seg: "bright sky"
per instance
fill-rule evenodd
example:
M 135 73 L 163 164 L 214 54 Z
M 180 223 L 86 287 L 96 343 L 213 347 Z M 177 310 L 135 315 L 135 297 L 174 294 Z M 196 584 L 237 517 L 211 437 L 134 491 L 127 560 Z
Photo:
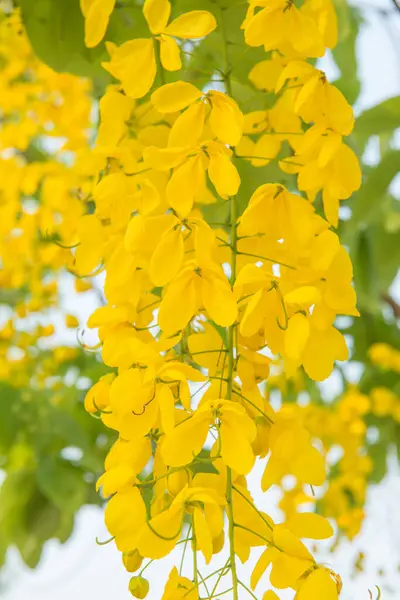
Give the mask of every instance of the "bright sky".
M 125 571 L 120 560 L 120 556 L 112 544 L 102 547 L 95 545 L 95 538 L 108 539 L 108 534 L 104 527 L 102 510 L 86 506 L 78 515 L 74 534 L 64 547 L 55 542 L 48 543 L 39 567 L 33 572 L 24 567 L 16 552 L 11 552 L 7 565 L 0 577 L 0 596 L 5 600 L 110 600 L 128 600 L 132 597 L 127 590 L 129 576 Z M 353 544 L 343 544 L 334 555 L 321 555 L 320 560 L 329 562 L 344 578 L 343 600 L 369 600 L 368 588 L 374 589 L 375 584 L 381 585 L 384 600 L 394 600 L 400 597 L 400 574 L 398 568 L 400 561 L 400 518 L 397 508 L 400 495 L 400 474 L 397 461 L 393 458 L 389 474 L 383 484 L 371 490 L 367 506 L 367 519 L 361 534 Z M 353 0 L 353 4 L 366 8 L 363 12 L 365 19 L 358 49 L 360 60 L 360 73 L 363 85 L 361 96 L 357 105 L 357 112 L 374 105 L 389 97 L 400 95 L 400 15 L 393 11 L 389 18 L 382 16 L 380 9 L 393 9 L 392 0 Z M 160 600 L 165 580 L 174 562 L 173 555 L 148 572 L 151 584 L 150 600 Z M 355 578 L 351 577 L 355 557 L 360 550 L 365 550 L 367 555 L 365 572 Z M 257 504 L 273 516 L 274 493 L 256 495 Z M 323 64 L 331 79 L 336 72 L 328 58 Z M 82 317 L 87 317 L 91 306 L 83 306 Z M 383 567 L 386 576 L 381 577 L 378 572 Z M 293 598 L 290 592 L 285 598 Z M 240 598 L 247 598 L 244 593 Z

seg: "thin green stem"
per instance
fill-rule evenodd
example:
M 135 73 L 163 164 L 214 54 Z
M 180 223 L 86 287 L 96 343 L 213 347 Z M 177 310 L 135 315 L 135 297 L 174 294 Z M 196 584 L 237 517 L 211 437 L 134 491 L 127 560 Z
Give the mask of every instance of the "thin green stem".
M 228 559 L 225 564 L 223 568 L 221 569 L 215 584 L 213 588 L 211 593 L 211 597 L 214 597 L 218 588 L 219 584 L 221 580 L 224 575 L 224 571 L 228 568 L 230 560 L 231 559 Z
M 180 564 L 179 574 L 182 575 L 182 574 L 184 563 L 185 556 L 187 548 L 188 542 L 191 538 L 190 537 L 192 529 L 192 524 L 191 524 L 188 531 L 188 536 L 186 540 L 185 541 Z
M 225 566 L 215 571 L 203 578 L 201 583 L 203 583 L 213 577 L 217 574 L 224 571 L 226 568 L 226 564 Z M 196 589 L 199 587 L 195 585 L 188 589 L 185 593 L 183 597 L 184 598 L 191 592 L 195 589 Z
M 271 258 L 251 253 L 243 252 L 238 250 L 237 254 L 251 257 L 258 258 L 261 260 L 269 262 L 280 265 L 293 270 L 297 270 L 295 269 L 297 268 L 287 264 Z
M 158 40 L 153 37 L 153 41 L 155 57 L 156 58 L 157 70 L 158 77 L 159 81 L 159 85 L 162 86 L 165 84 L 165 75 L 163 67 L 161 62 L 160 43 Z
M 253 503 L 250 499 L 246 497 L 246 495 L 241 492 L 237 487 L 233 485 L 233 489 L 253 508 L 268 527 L 272 532 L 273 528 L 272 525 L 268 522 L 262 514 Z
M 254 600 L 258 600 L 254 593 L 241 581 L 239 579 L 238 583 L 251 595 Z
M 205 580 L 202 576 L 199 570 L 197 570 L 198 575 L 201 581 L 201 583 L 204 587 L 206 591 L 207 595 L 207 598 L 210 600 L 211 597 L 210 594 L 207 584 Z
M 199 583 L 198 571 L 197 556 L 197 546 L 196 533 L 194 525 L 194 518 L 192 522 L 193 526 L 193 538 L 192 542 L 193 560 L 193 579 L 194 583 L 198 589 Z
M 270 424 L 274 424 L 274 421 L 261 409 L 255 404 L 246 397 L 240 393 L 235 390 L 233 390 L 233 394 L 237 395 L 248 403 L 264 417 L 267 419 Z
M 224 17 L 224 8 L 220 7 L 221 16 L 220 23 L 220 27 L 222 40 L 223 44 L 224 68 L 223 76 L 226 87 L 227 92 L 231 97 L 233 96 L 232 91 L 231 76 L 231 68 L 228 51 L 228 43 L 227 34 Z
M 234 527 L 233 492 L 232 483 L 232 470 L 228 466 L 227 473 L 226 493 L 229 543 L 230 559 L 230 566 L 232 577 L 232 600 L 239 600 L 238 581 L 235 553 Z M 231 259 L 231 273 L 230 282 L 233 289 L 236 278 L 237 240 L 237 207 L 236 196 L 230 197 L 230 237 Z M 229 327 L 228 334 L 228 361 L 227 388 L 226 399 L 232 400 L 235 360 L 235 323 Z M 233 97 L 231 78 L 231 67 L 228 50 L 228 42 L 224 16 L 224 10 L 221 6 L 220 10 L 221 14 L 220 25 L 223 44 L 224 66 L 224 76 L 226 89 L 229 96 Z

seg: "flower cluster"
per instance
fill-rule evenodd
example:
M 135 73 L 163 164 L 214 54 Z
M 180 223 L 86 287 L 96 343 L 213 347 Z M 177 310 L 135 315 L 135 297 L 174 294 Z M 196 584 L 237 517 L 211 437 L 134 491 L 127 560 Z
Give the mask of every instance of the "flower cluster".
M 206 11 L 193 11 L 170 18 L 171 6 L 168 0 L 146 0 L 142 9 L 152 37 L 131 40 L 119 47 L 108 43 L 110 61 L 104 65 L 116 80 L 100 101 L 100 124 L 97 145 L 83 167 L 93 173 L 93 211 L 79 220 L 79 245 L 72 255 L 70 268 L 81 275 L 104 271 L 106 305 L 94 311 L 87 325 L 98 330 L 104 363 L 112 369 L 86 394 L 86 410 L 100 415 L 105 425 L 119 433 L 97 485 L 109 500 L 104 518 L 129 572 L 139 571 L 143 559 L 160 560 L 180 544 L 192 546 L 193 572 L 190 579 L 173 568 L 162 599 L 198 598 L 204 582 L 197 563 L 200 552 L 207 564 L 225 547 L 230 555 L 226 564 L 212 573 L 216 580 L 213 597 L 231 573 L 231 598 L 238 600 L 240 586 L 251 594 L 271 564 L 270 583 L 274 588 L 295 590 L 297 600 L 339 597 L 341 581 L 331 568 L 318 564 L 302 539 L 327 539 L 334 533 L 327 519 L 312 513 L 293 512 L 283 523 L 277 523 L 255 504 L 246 480 L 258 457 L 264 465 L 260 486 L 264 492 L 290 473 L 300 485 L 322 486 L 325 478 L 325 461 L 304 423 L 293 410 L 274 411 L 260 385 L 268 379 L 271 364 L 278 358 L 289 377 L 301 369 L 316 382 L 329 377 L 336 361 L 348 359 L 345 338 L 334 325 L 336 315 L 358 316 L 351 261 L 333 228 L 338 223 L 339 203 L 359 187 L 361 178 L 357 159 L 342 138 L 352 132 L 353 111 L 343 96 L 308 59 L 322 56 L 336 42 L 336 19 L 330 0 L 306 0 L 298 10 L 293 0 L 251 0 L 243 26 L 246 44 L 274 52 L 248 74 L 252 83 L 262 89 L 276 91 L 274 107 L 245 115 L 234 97 L 224 8 L 216 16 Z M 197 40 L 215 30 L 225 57 L 224 91 L 211 84 L 204 90 L 180 78 L 166 83 L 166 72 L 181 69 L 180 40 Z M 255 190 L 241 214 L 237 199 L 241 184 L 240 165 L 249 162 L 259 168 L 282 153 L 289 150 L 288 158 L 278 157 L 283 172 L 298 173 L 298 187 L 307 197 L 278 183 L 266 182 Z M 86 20 L 86 42 L 91 47 L 102 39 L 115 2 L 100 0 L 81 3 Z M 219 224 L 206 221 L 203 206 L 214 202 L 229 203 L 229 219 Z M 239 578 L 236 561 L 246 562 L 254 548 L 263 548 L 248 585 Z M 129 583 L 134 597 L 145 598 L 150 587 L 141 570 Z M 270 600 L 278 596 L 269 588 L 263 598 Z M 321 198 L 326 219 L 317 209 Z

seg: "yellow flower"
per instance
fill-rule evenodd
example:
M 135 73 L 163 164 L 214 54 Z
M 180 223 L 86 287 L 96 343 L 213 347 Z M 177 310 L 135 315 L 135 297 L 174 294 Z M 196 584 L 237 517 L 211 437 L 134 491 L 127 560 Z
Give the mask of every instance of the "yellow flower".
M 65 317 L 65 321 L 66 327 L 74 329 L 78 327 L 79 325 L 79 320 L 74 315 L 68 314 Z
M 219 269 L 212 265 L 199 266 L 194 261 L 190 261 L 180 272 L 169 286 L 161 304 L 158 316 L 159 326 L 166 335 L 170 335 L 182 330 L 200 309 L 206 310 L 213 322 L 224 327 L 231 325 L 235 321 L 237 314 L 237 305 L 229 284 L 223 272 Z
M 161 600 L 183 600 L 183 598 L 190 600 L 198 600 L 199 597 L 198 590 L 190 580 L 185 577 L 180 576 L 176 567 L 173 568 L 169 575 Z
M 175 112 L 186 108 L 187 110 L 178 117 L 173 126 L 169 138 L 169 146 L 178 147 L 196 144 L 202 135 L 207 114 L 206 110 L 208 107 L 208 122 L 212 132 L 221 142 L 233 146 L 237 145 L 242 135 L 243 125 L 243 116 L 236 102 L 227 95 L 215 90 L 211 90 L 204 94 L 191 84 L 183 81 L 179 81 L 159 87 L 152 95 L 151 100 L 159 112 L 164 113 Z
M 213 15 L 207 11 L 198 10 L 189 12 L 179 16 L 168 25 L 171 9 L 171 3 L 167 0 L 145 0 L 143 12 L 153 39 L 137 39 L 128 41 L 118 48 L 113 45 L 108 46 L 111 60 L 103 65 L 115 78 L 119 80 L 126 94 L 132 98 L 140 98 L 146 95 L 153 83 L 157 72 L 156 52 L 160 51 L 160 59 L 162 67 L 169 71 L 176 71 L 181 69 L 180 49 L 175 39 L 198 39 L 207 35 L 215 29 L 216 21 Z M 159 49 L 154 46 L 159 43 Z
M 323 567 L 319 567 L 311 571 L 311 573 L 306 576 L 304 580 L 300 582 L 299 588 L 295 596 L 295 600 L 319 600 L 323 598 L 327 600 L 337 600 L 339 596 L 336 581 L 333 579 L 329 570 Z
M 245 31 L 245 39 L 247 44 L 251 46 L 263 46 L 266 51 L 277 49 L 284 52 L 288 44 L 294 51 L 309 57 L 319 57 L 323 55 L 325 50 L 323 40 L 315 21 L 301 10 L 297 9 L 293 0 L 252 0 L 242 27 Z M 256 12 L 256 7 L 262 8 Z
M 254 456 L 251 445 L 256 435 L 255 425 L 241 405 L 232 402 L 223 400 L 210 400 L 202 405 L 193 416 L 179 424 L 164 440 L 162 448 L 162 454 L 166 464 L 176 467 L 191 463 L 193 456 L 199 454 L 204 445 L 211 424 L 216 426 L 221 442 L 221 456 L 225 464 L 239 473 L 244 474 L 248 473 L 254 464 Z

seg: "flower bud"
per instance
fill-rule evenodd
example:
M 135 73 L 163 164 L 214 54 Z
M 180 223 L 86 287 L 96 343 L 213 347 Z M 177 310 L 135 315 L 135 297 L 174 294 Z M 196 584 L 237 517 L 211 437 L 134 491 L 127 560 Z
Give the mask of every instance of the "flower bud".
M 132 573 L 138 570 L 142 563 L 143 559 L 137 550 L 130 552 L 123 552 L 122 557 L 123 563 L 125 567 L 128 572 Z
M 144 578 L 140 576 L 134 576 L 130 579 L 129 586 L 129 590 L 133 597 L 137 598 L 142 599 L 146 597 L 149 591 L 149 581 Z

